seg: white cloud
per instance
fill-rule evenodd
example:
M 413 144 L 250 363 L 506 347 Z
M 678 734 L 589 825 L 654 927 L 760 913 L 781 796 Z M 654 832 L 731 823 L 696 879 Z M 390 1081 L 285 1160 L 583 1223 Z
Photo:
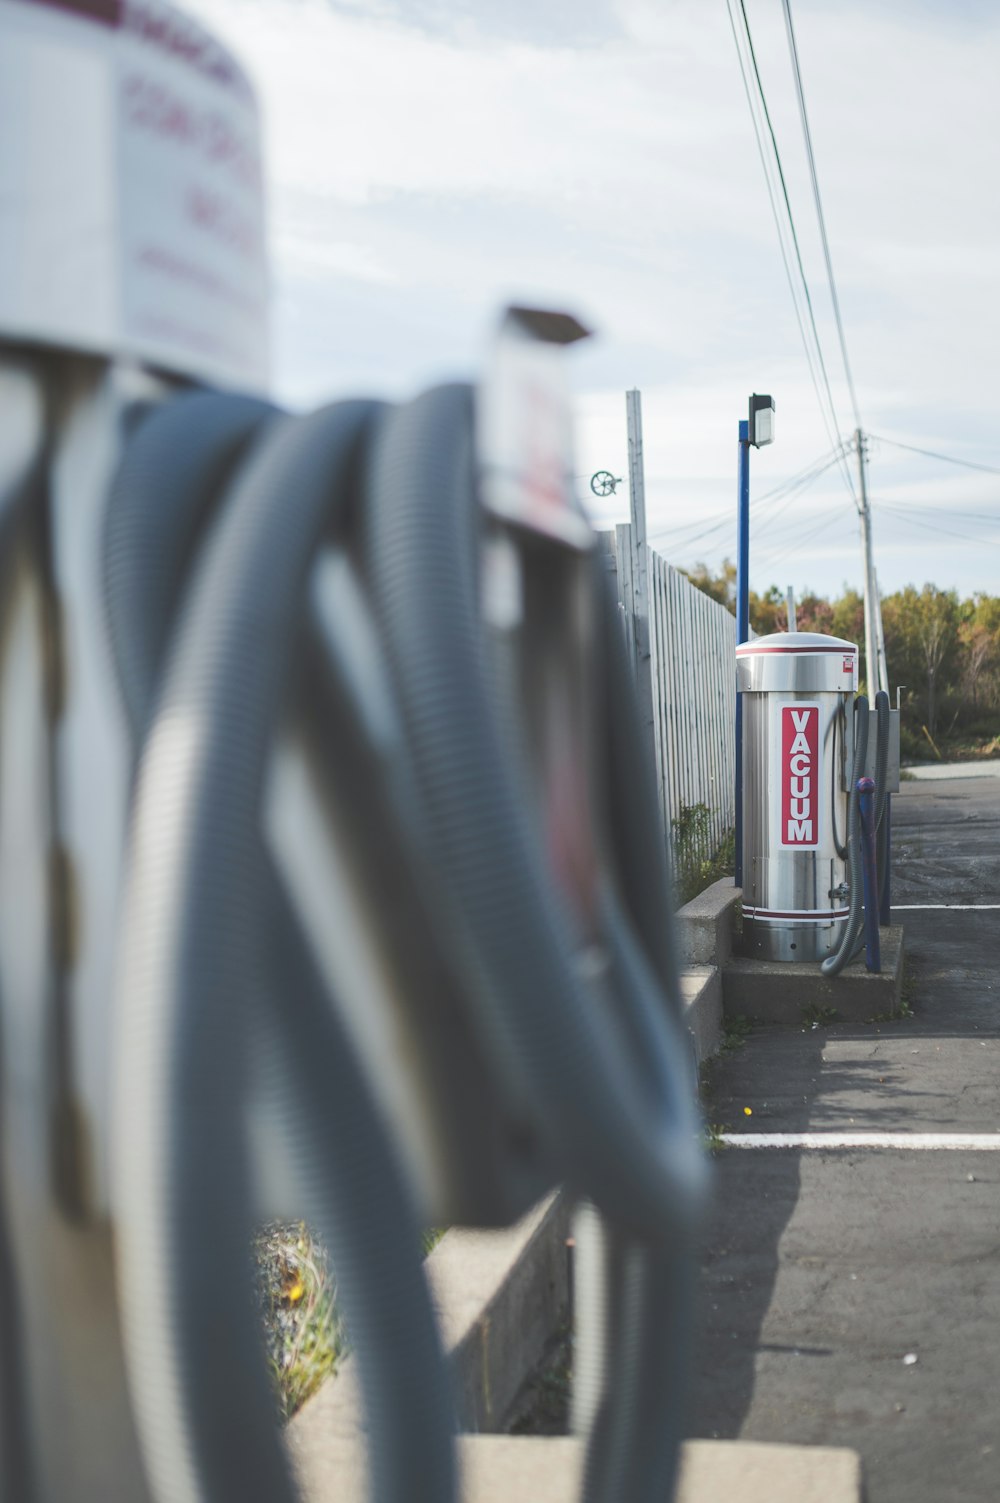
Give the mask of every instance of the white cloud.
M 638 383 L 645 394 L 651 530 L 732 504 L 735 427 L 751 389 L 772 391 L 778 402 L 778 442 L 753 460 L 760 486 L 797 470 L 828 447 L 792 315 L 723 5 L 696 0 L 632 0 L 548 13 L 525 3 L 497 23 L 495 6 L 329 5 L 323 0 L 201 0 L 197 12 L 240 51 L 264 100 L 274 231 L 278 387 L 286 399 L 304 403 L 362 387 L 398 395 L 446 373 L 474 371 L 496 309 L 508 298 L 569 306 L 594 322 L 601 336 L 573 361 L 580 402 L 580 473 L 601 467 L 624 473 L 624 388 Z M 826 213 L 863 420 L 871 429 L 991 462 L 999 455 L 994 414 L 1000 332 L 1000 203 L 994 189 L 1000 121 L 1000 19 L 990 7 L 799 3 L 797 31 Z M 760 0 L 748 7 L 814 294 L 842 432 L 854 428 L 829 308 L 779 5 Z M 928 534 L 923 552 L 888 518 L 877 526 L 880 577 L 889 588 L 919 574 L 967 588 L 994 586 L 997 550 Z M 946 480 L 924 460 L 898 455 L 872 463 L 873 493 L 975 510 L 1000 492 L 958 469 Z M 826 534 L 807 550 L 809 566 L 837 571 L 851 563 L 855 524 L 844 486 L 832 474 L 814 487 L 822 504 L 840 509 L 850 546 Z

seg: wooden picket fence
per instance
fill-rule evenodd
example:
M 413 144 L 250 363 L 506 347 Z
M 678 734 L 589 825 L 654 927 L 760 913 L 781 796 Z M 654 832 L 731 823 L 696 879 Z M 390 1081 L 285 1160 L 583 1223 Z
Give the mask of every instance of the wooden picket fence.
M 638 579 L 639 563 L 628 523 L 601 535 L 609 566 L 615 571 L 624 629 L 642 706 L 654 744 L 661 809 L 681 888 L 694 880 L 702 863 L 711 861 L 731 837 L 735 821 L 735 618 L 728 610 L 697 589 L 652 548 L 646 547 L 644 578 Z

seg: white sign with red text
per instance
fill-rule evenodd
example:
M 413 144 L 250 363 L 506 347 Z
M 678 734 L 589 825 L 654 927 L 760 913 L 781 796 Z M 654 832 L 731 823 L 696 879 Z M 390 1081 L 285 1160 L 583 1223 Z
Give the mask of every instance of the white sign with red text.
M 0 336 L 102 354 L 128 356 L 185 375 L 246 389 L 264 389 L 268 378 L 267 283 L 257 109 L 249 83 L 236 61 L 198 23 L 162 0 L 0 0 Z
M 823 800 L 821 796 L 821 776 L 820 705 L 814 702 L 796 701 L 779 705 L 776 740 L 778 756 L 779 793 L 776 802 L 779 824 L 777 845 L 782 849 L 815 850 L 820 845 L 820 823 Z

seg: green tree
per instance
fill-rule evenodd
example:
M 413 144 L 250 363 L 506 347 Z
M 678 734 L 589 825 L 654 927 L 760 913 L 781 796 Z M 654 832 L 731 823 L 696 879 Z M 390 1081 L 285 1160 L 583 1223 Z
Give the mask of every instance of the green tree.
M 927 730 L 933 738 L 937 734 L 939 713 L 949 669 L 954 666 L 959 642 L 960 609 L 957 594 L 926 583 L 919 593 L 912 585 L 882 601 L 887 657 L 892 663 L 895 681 L 906 683 L 924 698 Z
M 828 600 L 806 590 L 797 604 L 796 611 L 797 630 L 808 632 L 817 632 L 830 635 L 836 635 L 833 629 L 833 608 Z
M 699 590 L 726 607 L 735 614 L 736 586 L 736 566 L 728 558 L 723 560 L 719 574 L 714 574 L 704 562 L 698 562 L 690 569 L 681 571 Z

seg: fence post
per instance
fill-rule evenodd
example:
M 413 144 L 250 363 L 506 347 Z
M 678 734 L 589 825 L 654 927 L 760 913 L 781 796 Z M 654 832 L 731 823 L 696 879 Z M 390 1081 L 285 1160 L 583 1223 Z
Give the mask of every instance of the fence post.
M 636 685 L 641 717 L 649 746 L 653 748 L 655 739 L 652 690 L 647 545 L 641 405 L 641 393 L 634 389 L 626 393 L 630 498 L 630 537 L 631 569 L 620 571 L 619 576 L 623 591 L 622 598 L 629 624 Z
M 737 645 L 749 640 L 749 455 L 750 440 L 749 421 L 740 420 L 738 435 L 737 592 L 736 604 L 737 610 L 736 639 Z M 735 867 L 734 884 L 742 888 L 744 884 L 743 859 L 743 769 L 742 726 L 743 704 L 734 681 L 733 688 L 736 702 L 735 717 Z

